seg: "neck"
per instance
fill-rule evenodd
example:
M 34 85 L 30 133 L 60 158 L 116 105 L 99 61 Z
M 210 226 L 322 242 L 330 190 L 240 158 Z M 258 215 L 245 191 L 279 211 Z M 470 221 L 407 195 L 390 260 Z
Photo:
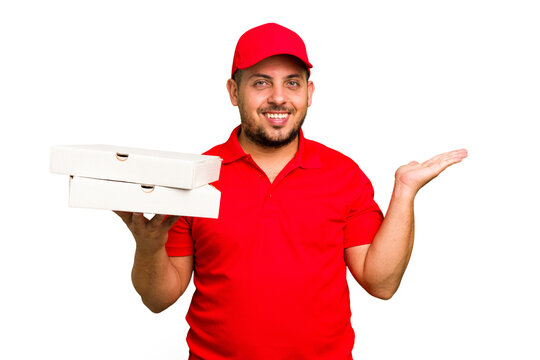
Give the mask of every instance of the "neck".
M 264 147 L 255 143 L 245 136 L 241 130 L 238 136 L 238 139 L 240 144 L 245 153 L 250 154 L 255 163 L 264 171 L 270 180 L 272 182 L 282 169 L 286 166 L 289 161 L 293 159 L 298 149 L 299 141 L 299 136 L 288 144 L 277 148 L 269 147 Z

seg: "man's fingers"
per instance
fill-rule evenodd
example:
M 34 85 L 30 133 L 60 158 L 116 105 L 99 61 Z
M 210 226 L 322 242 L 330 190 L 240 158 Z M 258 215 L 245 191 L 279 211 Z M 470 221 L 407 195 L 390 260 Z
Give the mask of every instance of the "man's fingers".
M 438 173 L 442 172 L 443 171 L 452 165 L 453 165 L 461 161 L 462 159 L 453 157 L 455 158 L 448 158 L 441 160 L 439 164 L 436 165 L 440 168 L 438 168 Z
M 417 191 L 447 168 L 452 165 L 462 161 L 468 155 L 466 149 L 460 149 L 437 155 L 428 160 L 427 160 L 420 164 L 414 161 L 399 168 L 396 174 L 396 179 L 415 191 Z
M 132 221 L 132 217 L 133 213 L 132 212 L 120 211 L 114 211 L 113 209 L 113 212 L 117 214 L 123 221 L 128 227 L 130 225 Z
M 171 228 L 174 224 L 181 216 L 172 216 L 160 214 L 155 214 L 151 220 L 145 218 L 142 213 L 136 213 L 123 211 L 119 211 L 113 210 L 123 221 L 128 227 L 134 226 L 137 228 L 146 227 L 150 229 L 156 229 L 161 226 L 167 230 Z
M 439 154 L 427 160 L 422 163 L 423 166 L 430 166 L 438 161 L 441 157 L 445 155 L 446 154 Z
M 443 170 L 452 165 L 460 162 L 465 158 L 467 157 L 467 151 L 464 149 L 459 149 L 461 150 L 456 150 L 448 153 L 440 160 L 441 164 Z
M 174 223 L 181 217 L 179 216 L 173 216 L 158 214 L 156 214 L 152 219 L 149 224 L 149 226 L 151 226 L 155 228 L 160 227 L 167 230 L 174 225 Z
M 147 226 L 154 229 L 158 227 L 162 222 L 166 215 L 159 214 L 155 214 L 151 220 L 149 221 Z
M 163 226 L 167 229 L 169 229 L 177 222 L 180 217 L 181 216 L 169 216 L 162 222 L 162 226 Z
M 142 213 L 133 213 L 132 219 L 132 223 L 136 228 L 140 228 L 145 226 L 148 221 L 143 215 Z
M 168 231 L 180 217 L 181 216 L 172 216 L 160 214 L 156 214 L 147 224 L 147 228 L 154 230 L 160 229 L 159 230 L 159 232 L 163 230 Z
M 460 149 L 440 154 L 424 162 L 422 165 L 433 167 L 441 168 L 441 171 L 447 167 L 460 161 L 467 157 L 467 151 L 464 149 Z

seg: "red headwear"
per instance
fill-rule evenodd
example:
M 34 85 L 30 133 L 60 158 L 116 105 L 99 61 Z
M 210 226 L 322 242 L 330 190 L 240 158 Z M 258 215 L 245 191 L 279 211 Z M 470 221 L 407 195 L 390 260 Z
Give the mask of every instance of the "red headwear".
M 254 65 L 264 59 L 274 55 L 286 54 L 295 56 L 304 63 L 309 74 L 312 66 L 308 59 L 305 44 L 298 34 L 289 29 L 274 23 L 268 23 L 251 29 L 244 33 L 238 41 L 235 51 L 231 75 L 232 78 L 237 69 L 244 69 Z

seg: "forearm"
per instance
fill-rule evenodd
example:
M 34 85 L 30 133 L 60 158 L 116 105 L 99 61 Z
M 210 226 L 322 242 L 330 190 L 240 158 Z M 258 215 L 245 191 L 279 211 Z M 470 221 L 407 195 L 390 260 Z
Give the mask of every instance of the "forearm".
M 396 169 L 395 184 L 392 196 L 386 216 L 380 228 L 366 252 L 359 249 L 345 253 L 349 268 L 359 283 L 369 292 L 373 295 L 385 299 L 390 298 L 398 288 L 409 261 L 412 251 L 414 239 L 414 199 L 418 191 L 426 184 L 437 176 L 448 167 L 462 161 L 467 155 L 466 149 L 460 149 L 438 155 L 422 163 L 413 161 Z
M 390 298 L 397 290 L 407 266 L 412 252 L 414 240 L 414 200 L 415 194 L 402 187 L 396 183 L 386 216 L 367 253 L 364 265 L 364 287 L 374 295 L 383 298 Z
M 174 303 L 181 295 L 188 284 L 182 284 L 180 276 L 172 264 L 164 247 L 154 254 L 144 254 L 140 251 L 136 249 L 132 275 L 132 281 L 143 302 L 151 311 L 156 312 L 162 311 Z

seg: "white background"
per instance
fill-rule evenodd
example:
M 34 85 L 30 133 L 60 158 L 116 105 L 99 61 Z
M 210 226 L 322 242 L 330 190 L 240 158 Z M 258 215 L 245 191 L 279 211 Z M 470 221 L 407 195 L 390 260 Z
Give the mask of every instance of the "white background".
M 342 2 L 289 1 L 255 2 L 202 1 L 188 4 L 177 1 L 19 1 L 3 1 L 0 6 L 0 116 L 1 176 L 0 325 L 2 332 L 0 351 L 1 359 L 187 359 L 185 316 L 194 286 L 171 308 L 157 316 L 144 308 L 129 280 L 135 243 L 126 227 L 112 212 L 67 208 L 68 178 L 48 173 L 49 149 L 54 144 L 100 143 L 198 153 L 226 140 L 232 128 L 239 123 L 237 109 L 231 106 L 225 89 L 236 41 L 245 30 L 272 20 L 293 29 L 304 38 L 313 67 L 312 78 L 317 88 L 304 128 L 306 137 L 322 142 L 352 157 L 372 180 L 380 206 L 385 210 L 391 194 L 394 172 L 398 165 L 456 148 L 467 147 L 470 157 L 423 188 L 416 201 L 417 238 L 412 258 L 398 293 L 389 301 L 374 300 L 350 278 L 353 324 L 356 334 L 354 359 L 539 359 L 539 250 L 538 131 L 533 128 L 540 119 L 540 13 L 538 1 L 374 1 Z

